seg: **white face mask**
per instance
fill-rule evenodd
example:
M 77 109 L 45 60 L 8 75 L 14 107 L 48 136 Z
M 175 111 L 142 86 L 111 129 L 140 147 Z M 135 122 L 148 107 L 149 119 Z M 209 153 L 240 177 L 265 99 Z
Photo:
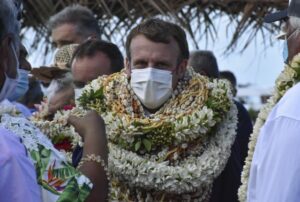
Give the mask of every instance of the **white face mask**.
M 75 99 L 77 100 L 81 95 L 83 91 L 83 88 L 76 88 L 74 89 L 75 93 Z
M 162 105 L 171 96 L 172 92 L 172 76 L 171 71 L 163 70 L 149 67 L 144 69 L 132 69 L 131 78 L 130 84 L 133 90 L 136 95 L 145 107 L 149 109 L 156 109 Z
M 18 75 L 17 76 L 17 78 L 13 79 L 8 76 L 6 72 L 5 73 L 5 79 L 4 83 L 0 92 L 0 101 L 1 101 L 14 94 L 14 91 L 17 85 L 18 81 L 18 79 L 17 81 Z M 16 67 L 15 67 L 18 71 L 19 65 L 19 63 L 15 48 L 14 48 L 12 44 L 11 45 L 12 51 L 13 51 L 16 62 Z M 8 67 L 11 68 L 13 67 Z

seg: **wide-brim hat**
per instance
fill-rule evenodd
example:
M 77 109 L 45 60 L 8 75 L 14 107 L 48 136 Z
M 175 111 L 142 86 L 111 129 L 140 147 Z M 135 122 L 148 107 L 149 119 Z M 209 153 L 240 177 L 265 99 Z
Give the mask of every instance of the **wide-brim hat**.
M 58 67 L 40 66 L 42 67 L 37 68 L 33 68 L 31 71 L 31 73 L 36 79 L 41 81 L 45 83 L 50 83 L 52 79 L 61 78 L 66 72 L 70 72 L 70 70 L 68 69 L 62 69 Z
M 295 17 L 299 17 L 300 19 L 300 1 L 298 0 L 289 0 L 289 3 L 288 8 L 277 12 L 271 13 L 265 16 L 264 21 L 264 22 L 268 23 L 272 23 L 278 21 L 287 19 L 292 16 Z
M 31 73 L 31 74 L 39 80 L 46 83 L 50 83 L 52 81 L 51 80 L 63 77 L 64 74 L 71 71 L 71 61 L 74 53 L 78 46 L 78 44 L 69 44 L 71 45 L 66 45 L 60 48 L 57 52 L 54 57 L 54 64 L 49 66 L 42 66 L 38 68 L 32 68 Z

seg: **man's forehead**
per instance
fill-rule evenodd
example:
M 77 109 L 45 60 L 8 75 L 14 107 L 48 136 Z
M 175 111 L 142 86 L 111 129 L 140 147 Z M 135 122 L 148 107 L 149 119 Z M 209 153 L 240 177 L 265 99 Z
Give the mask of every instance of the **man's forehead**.
M 142 35 L 135 36 L 132 40 L 130 45 L 131 57 L 136 56 L 140 56 L 144 54 L 150 54 L 150 52 L 153 56 L 158 55 L 170 56 L 171 55 L 176 55 L 180 52 L 179 47 L 176 41 L 172 38 L 170 38 L 170 42 L 168 43 L 159 42 L 155 42 L 149 39 Z

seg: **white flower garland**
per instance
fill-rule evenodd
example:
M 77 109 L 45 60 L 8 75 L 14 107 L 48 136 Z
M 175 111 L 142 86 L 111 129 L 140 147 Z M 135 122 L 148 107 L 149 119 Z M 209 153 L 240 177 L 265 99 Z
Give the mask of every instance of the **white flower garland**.
M 230 112 L 224 121 L 220 125 L 217 132 L 210 140 L 205 150 L 202 154 L 192 155 L 181 161 L 175 166 L 170 166 L 168 161 L 160 162 L 149 160 L 130 151 L 125 150 L 113 144 L 110 144 L 110 152 L 109 159 L 111 172 L 119 178 L 129 183 L 131 187 L 136 187 L 149 190 L 157 190 L 165 192 L 169 194 L 174 194 L 195 193 L 201 186 L 212 184 L 214 179 L 218 176 L 225 166 L 230 155 L 230 149 L 235 138 L 235 134 L 237 119 L 237 110 L 235 105 L 232 105 Z
M 242 184 L 238 191 L 239 201 L 243 202 L 247 202 L 247 193 L 249 176 L 254 153 L 256 144 L 260 133 L 260 130 L 264 124 L 269 114 L 273 108 L 285 93 L 293 86 L 300 81 L 300 53 L 293 58 L 292 62 L 288 65 L 286 65 L 284 69 L 277 79 L 276 82 L 276 86 L 275 91 L 272 96 L 268 99 L 267 103 L 263 106 L 257 118 L 253 129 L 253 133 L 251 135 L 249 145 L 248 155 L 246 159 L 242 174 L 241 181 L 242 179 Z
M 110 140 L 115 143 L 122 141 L 129 145 L 137 142 L 136 138 L 149 131 L 156 131 L 156 134 L 146 136 L 150 141 L 155 142 L 159 145 L 167 146 L 171 142 L 176 145 L 185 142 L 191 141 L 201 137 L 209 132 L 209 130 L 217 124 L 220 115 L 212 108 L 203 104 L 206 99 L 210 99 L 217 103 L 215 107 L 221 109 L 230 103 L 232 96 L 228 94 L 229 88 L 228 83 L 222 80 L 209 82 L 207 78 L 199 75 L 190 69 L 186 73 L 183 83 L 179 84 L 172 97 L 158 112 L 149 116 L 145 116 L 144 109 L 130 87 L 127 77 L 124 73 L 120 75 L 116 74 L 117 78 L 113 76 L 105 78 L 101 77 L 91 82 L 91 84 L 86 86 L 84 90 L 83 97 L 87 97 L 93 94 L 99 93 L 100 89 L 107 96 L 102 102 L 96 101 L 83 102 L 88 108 L 96 110 L 102 115 L 107 126 L 106 129 Z M 189 82 L 193 83 L 191 88 L 187 89 L 185 87 Z M 107 108 L 112 108 L 112 110 L 106 111 L 102 108 L 107 105 Z M 118 92 L 116 89 L 120 84 L 122 86 Z M 183 101 L 178 103 L 178 96 Z M 118 96 L 121 100 L 114 101 Z M 109 92 L 116 91 L 117 95 Z M 132 106 L 136 106 L 134 110 Z
M 72 146 L 75 147 L 76 145 L 83 146 L 82 138 L 80 136 L 75 130 L 73 126 L 71 126 L 67 125 L 67 122 L 68 118 L 71 114 L 74 115 L 81 116 L 84 114 L 84 110 L 83 110 L 79 108 L 75 108 L 71 110 L 62 111 L 58 111 L 55 115 L 52 121 L 45 120 L 36 118 L 36 117 L 30 120 L 43 132 L 43 133 L 47 135 L 49 139 L 53 139 L 56 136 L 58 136 L 62 134 L 66 137 L 70 137 L 72 140 Z
M 110 150 L 109 157 L 109 169 L 112 174 L 111 200 L 122 200 L 135 198 L 159 200 L 157 197 L 177 196 L 181 200 L 186 197 L 192 197 L 204 202 L 209 196 L 214 179 L 221 173 L 227 162 L 236 135 L 237 117 L 237 110 L 232 97 L 229 84 L 225 81 L 218 80 L 211 81 L 189 69 L 184 78 L 178 85 L 171 99 L 162 106 L 159 111 L 146 117 L 143 107 L 132 91 L 124 72 L 105 77 L 101 77 L 93 81 L 83 89 L 83 93 L 76 105 L 95 110 L 99 112 L 105 121 Z M 68 112 L 59 112 L 51 122 L 40 121 L 35 123 L 50 137 L 58 133 L 72 136 L 76 132 L 70 127 L 66 126 L 65 121 L 70 114 L 84 114 L 84 110 L 79 107 Z M 126 191 L 117 185 L 119 183 L 127 186 Z M 133 189 L 136 194 L 132 194 L 129 189 Z M 199 195 L 194 197 L 195 191 Z

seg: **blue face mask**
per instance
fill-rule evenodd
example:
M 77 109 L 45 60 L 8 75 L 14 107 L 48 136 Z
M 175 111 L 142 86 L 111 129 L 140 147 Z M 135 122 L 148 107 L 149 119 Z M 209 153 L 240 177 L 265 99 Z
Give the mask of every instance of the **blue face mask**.
M 287 40 L 285 40 L 283 46 L 283 53 L 282 51 L 284 63 L 288 63 L 288 44 Z
M 29 81 L 28 77 L 29 71 L 22 69 L 18 69 L 18 74 L 17 85 L 15 89 L 15 92 L 8 97 L 8 100 L 12 101 L 16 101 L 17 100 L 23 96 L 24 96 L 27 91 L 28 91 L 29 85 Z

